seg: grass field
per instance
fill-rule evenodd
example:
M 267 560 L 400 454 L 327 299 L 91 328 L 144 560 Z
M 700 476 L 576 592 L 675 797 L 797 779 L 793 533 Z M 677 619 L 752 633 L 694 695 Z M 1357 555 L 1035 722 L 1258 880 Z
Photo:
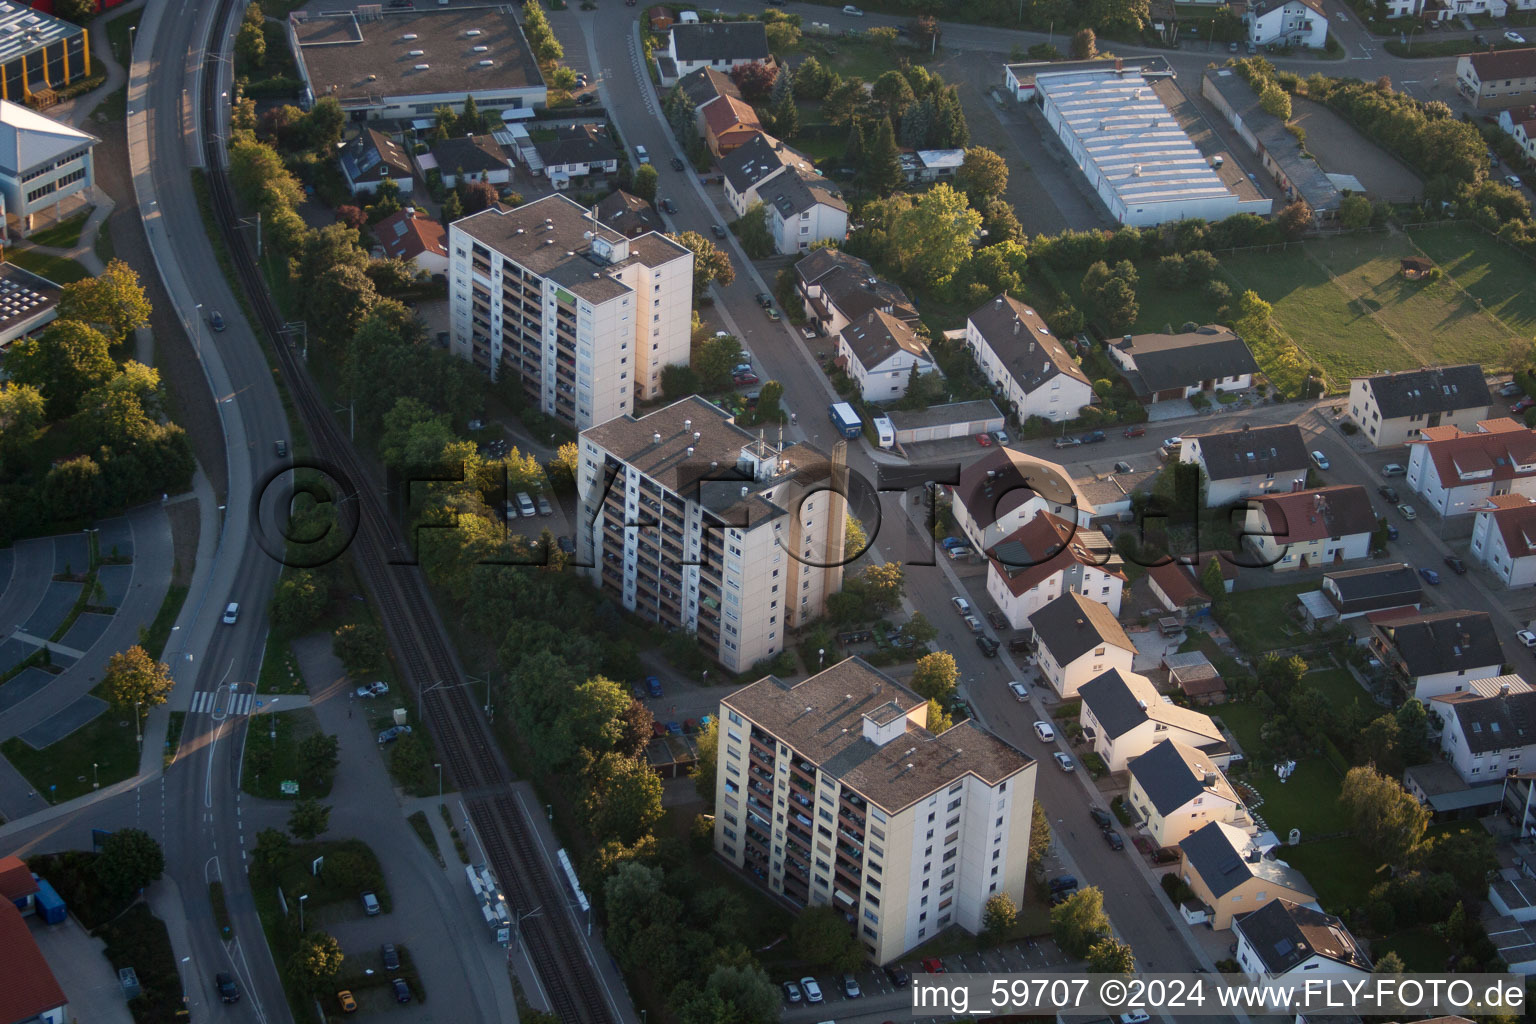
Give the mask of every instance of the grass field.
M 87 724 L 43 750 L 35 750 L 20 738 L 14 737 L 0 744 L 0 751 L 37 791 L 55 804 L 93 792 L 93 774 L 102 786 L 108 786 L 137 773 L 139 760 L 138 744 L 130 710 L 126 714 L 109 708 Z
M 72 283 L 90 277 L 89 271 L 78 262 L 38 251 L 34 249 L 12 248 L 5 253 L 5 261 L 60 285 Z
M 1309 672 L 1302 680 L 1303 685 L 1314 687 L 1326 697 L 1331 707 L 1341 712 L 1352 704 L 1368 702 L 1368 698 L 1365 691 L 1345 667 Z
M 1287 846 L 1278 851 L 1278 857 L 1304 874 L 1313 887 L 1324 910 L 1336 914 L 1341 914 L 1350 908 L 1361 905 L 1370 889 L 1390 876 L 1390 871 L 1377 871 L 1380 866 L 1353 837 L 1341 837 L 1317 842 L 1306 842 L 1294 847 Z
M 1413 230 L 1408 236 L 1474 299 L 1511 329 L 1524 337 L 1536 334 L 1536 274 L 1527 260 L 1471 226 L 1454 225 Z
M 1287 781 L 1281 782 L 1267 765 L 1261 767 L 1247 779 L 1265 798 L 1258 812 L 1277 835 L 1283 837 L 1293 828 L 1300 829 L 1303 837 L 1347 831 L 1350 826 L 1348 817 L 1338 801 L 1342 780 L 1333 767 L 1323 757 L 1297 761 L 1297 768 Z

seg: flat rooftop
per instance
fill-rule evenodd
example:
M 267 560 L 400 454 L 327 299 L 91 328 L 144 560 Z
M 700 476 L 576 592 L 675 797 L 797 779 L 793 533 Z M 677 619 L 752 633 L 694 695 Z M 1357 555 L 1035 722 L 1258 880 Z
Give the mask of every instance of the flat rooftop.
M 0 0 L 0 64 L 8 63 L 42 48 L 83 33 L 83 28 L 22 4 Z
M 1184 102 L 1176 86 L 1165 78 L 1152 79 L 1129 69 L 1120 74 L 1112 70 L 1037 74 L 1036 87 L 1056 109 L 1092 164 L 1122 202 L 1131 207 L 1226 197 L 1235 194 L 1219 177 L 1179 124 L 1163 94 L 1172 90 L 1167 99 Z
M 6 344 L 18 337 L 54 319 L 57 315 L 57 306 L 62 294 L 61 286 L 12 264 L 0 262 L 0 345 Z
M 291 14 L 291 29 L 297 40 L 299 69 L 316 98 L 332 94 L 345 106 L 380 106 L 386 98 L 408 96 L 455 96 L 460 102 L 465 94 L 505 93 L 510 98 L 520 91 L 545 89 L 544 78 L 516 20 L 507 7 L 453 6 L 416 11 L 386 9 L 376 18 L 363 13 L 367 8 Z

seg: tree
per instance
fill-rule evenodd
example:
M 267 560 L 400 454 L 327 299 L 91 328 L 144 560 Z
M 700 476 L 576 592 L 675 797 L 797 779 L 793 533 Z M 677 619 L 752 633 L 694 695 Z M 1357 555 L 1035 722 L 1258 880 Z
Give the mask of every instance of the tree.
M 1033 803 L 1032 816 L 1028 854 L 1028 866 L 1031 874 L 1035 874 L 1041 866 L 1050 847 L 1052 835 L 1049 817 L 1037 798 Z
M 867 586 L 867 592 L 871 603 L 879 612 L 888 612 L 898 607 L 904 592 L 904 574 L 901 562 L 887 562 L 878 564 L 872 564 L 865 569 L 862 576 Z
M 1409 766 L 1423 763 L 1429 759 L 1429 744 L 1427 715 L 1423 704 L 1416 698 L 1410 697 L 1396 712 L 1399 750 L 1405 766 Z
M 659 175 L 655 167 L 650 164 L 642 164 L 636 168 L 631 180 L 631 189 L 634 195 L 654 205 L 657 196 L 658 180 Z
M 287 966 L 290 979 L 302 989 L 309 992 L 316 992 L 329 983 L 340 971 L 344 958 L 338 941 L 327 933 L 320 932 L 306 936 L 291 956 Z
M 922 97 L 908 106 L 902 116 L 900 124 L 899 138 L 903 145 L 914 148 L 921 148 L 930 146 L 935 133 L 937 118 L 937 112 L 933 96 L 929 94 Z
M 833 75 L 815 56 L 807 56 L 796 69 L 794 83 L 795 96 L 802 100 L 813 102 L 824 99 L 833 83 Z
M 988 938 L 995 943 L 1000 942 L 1017 921 L 1018 910 L 1014 900 L 1005 892 L 998 892 L 987 899 L 984 905 L 983 928 Z
M 759 61 L 755 61 L 733 67 L 728 74 L 742 94 L 742 99 L 749 103 L 756 103 L 769 95 L 774 86 L 778 73 L 775 65 Z
M 867 102 L 867 97 L 862 79 L 855 76 L 842 80 L 830 87 L 823 101 L 822 114 L 829 124 L 840 126 L 850 124 L 855 117 L 863 113 Z
M 317 573 L 309 569 L 290 569 L 285 572 L 275 588 L 270 607 L 272 622 L 279 630 L 290 633 L 302 630 L 312 624 L 322 614 L 329 603 L 328 590 Z
M 946 651 L 937 651 L 917 659 L 914 673 L 909 683 L 910 687 L 921 696 L 942 702 L 947 699 L 954 689 L 958 680 L 958 667 L 952 654 Z
M 14 383 L 0 387 L 0 472 L 13 465 L 28 453 L 33 443 L 47 424 L 46 402 L 40 390 L 34 385 Z
M 899 187 L 904 180 L 904 172 L 901 165 L 899 152 L 891 119 L 887 116 L 881 119 L 866 147 L 862 174 L 865 185 L 877 195 L 887 195 Z
M 1090 949 L 1110 932 L 1109 920 L 1103 909 L 1101 889 L 1089 887 L 1077 891 L 1051 911 L 1052 931 L 1059 947 L 1072 958 L 1086 958 Z
M 863 948 L 846 921 L 831 906 L 820 905 L 807 908 L 792 923 L 790 933 L 791 947 L 796 958 L 810 964 L 836 972 L 858 969 L 865 959 Z
M 288 819 L 288 831 L 296 838 L 302 841 L 312 841 L 327 831 L 331 806 L 323 805 L 313 798 L 304 798 L 295 803 Z
M 895 26 L 874 26 L 864 31 L 868 40 L 880 45 L 890 52 L 894 47 L 899 33 Z
M 266 57 L 266 41 L 262 25 L 244 22 L 236 34 L 236 62 L 242 73 L 248 75 L 253 72 L 258 71 L 264 66 Z
M 1092 60 L 1098 56 L 1097 39 L 1093 28 L 1085 27 L 1077 32 L 1071 40 L 1070 51 L 1072 58 L 1076 60 Z
M 1200 580 L 1200 586 L 1217 606 L 1221 604 L 1226 596 L 1225 583 L 1225 576 L 1219 555 L 1213 554 L 1201 571 Z
M 125 711 L 138 705 L 153 706 L 165 703 L 174 685 L 168 666 L 151 658 L 142 646 L 135 645 L 127 650 L 113 655 L 109 658 L 102 682 L 103 691 L 112 706 Z
M 844 555 L 850 561 L 863 553 L 868 546 L 868 541 L 862 523 L 849 512 L 845 517 L 845 528 Z
M 330 782 L 339 763 L 339 740 L 335 734 L 313 733 L 301 739 L 298 745 L 298 755 L 300 770 L 304 778 L 318 782 Z
M 1429 819 L 1428 811 L 1394 779 L 1380 773 L 1371 764 L 1351 768 L 1346 775 L 1339 798 L 1350 817 L 1355 833 L 1365 847 L 1388 863 L 1395 865 L 1405 864 L 1421 845 Z
M 1377 958 L 1372 973 L 1385 974 L 1400 974 L 1407 973 L 1406 965 L 1398 953 L 1392 950 L 1388 950 Z
M 843 156 L 844 165 L 854 171 L 856 176 L 860 173 L 864 159 L 865 141 L 862 119 L 855 119 L 850 124 Z
M 352 204 L 344 204 L 337 207 L 335 211 L 337 221 L 355 230 L 360 230 L 367 225 L 366 216 L 361 208 Z
M 779 54 L 798 48 L 801 38 L 801 29 L 796 25 L 787 21 L 776 21 L 765 26 L 765 33 L 767 37 L 770 53 Z
M 162 876 L 166 863 L 161 845 L 145 831 L 135 828 L 118 828 L 105 838 L 92 868 L 102 888 L 115 897 L 125 899 Z
M 1284 236 L 1289 239 L 1299 238 L 1313 228 L 1313 210 L 1305 200 L 1298 198 L 1285 206 L 1276 218 L 1276 225 Z
M 971 147 L 966 149 L 964 158 L 956 176 L 956 185 L 966 193 L 972 205 L 979 207 L 982 200 L 1000 195 L 1007 190 L 1009 175 L 1006 163 L 995 151 L 982 147 Z
M 781 138 L 794 138 L 800 134 L 800 124 L 798 107 L 793 92 L 786 92 L 780 101 L 773 106 L 771 116 L 775 131 Z
M 333 653 L 342 663 L 349 676 L 357 677 L 370 673 L 378 666 L 385 647 L 385 639 L 378 627 L 370 623 L 343 625 L 334 632 L 332 648 Z
M 740 363 L 742 355 L 741 343 L 733 337 L 705 339 L 697 345 L 693 357 L 693 368 L 702 383 L 712 390 L 723 388 L 728 384 L 732 368 Z
M 311 335 L 337 345 L 343 345 L 351 338 L 378 298 L 376 288 L 363 268 L 353 265 L 333 266 L 306 282 L 306 312 Z
M 728 287 L 735 281 L 735 271 L 730 257 L 710 240 L 693 230 L 667 236 L 691 251 L 694 255 L 693 278 L 693 296 L 695 305 L 708 290 L 711 284 L 716 282 Z
M 1278 118 L 1282 121 L 1289 121 L 1292 114 L 1292 105 L 1290 95 L 1275 82 L 1271 82 L 1262 89 L 1259 96 L 1261 108 L 1268 113 Z
M 663 396 L 670 402 L 698 393 L 701 389 L 697 373 L 688 365 L 672 364 L 662 367 L 661 382 Z
M 303 195 L 299 182 L 286 167 L 281 156 L 273 147 L 259 143 L 253 139 L 237 137 L 231 141 L 229 152 L 229 173 L 231 184 L 239 197 L 250 206 L 259 205 L 269 188 L 276 188 L 284 206 L 295 207 L 301 202 Z
M 463 203 L 456 189 L 450 190 L 445 197 L 442 206 L 442 220 L 446 223 L 450 224 L 464 216 Z
M 1135 973 L 1135 956 L 1130 946 L 1111 937 L 1106 937 L 1093 944 L 1088 951 L 1087 958 L 1088 971 L 1092 973 L 1121 974 L 1129 975 Z
M 589 785 L 583 803 L 593 834 L 604 839 L 612 838 L 629 845 L 643 838 L 663 816 L 661 780 L 642 761 L 610 753 L 600 757 L 587 774 Z
M 1370 201 L 1364 195 L 1352 194 L 1343 197 L 1340 204 L 1339 217 L 1341 226 L 1347 229 L 1358 229 L 1369 225 L 1372 215 L 1372 207 Z
M 938 634 L 938 630 L 922 612 L 914 612 L 907 624 L 903 628 L 903 632 L 919 647 L 923 647 L 933 640 Z
M 897 236 L 902 239 L 903 271 L 909 281 L 926 283 L 929 287 L 944 288 L 970 256 L 974 239 L 981 226 L 982 215 L 969 207 L 964 195 L 945 182 L 940 182 L 918 198 L 911 208 L 898 215 L 896 220 Z
M 461 184 L 463 195 L 463 208 L 466 216 L 488 209 L 495 205 L 499 197 L 495 186 L 488 182 L 483 180 L 465 182 L 461 180 Z
M 5 367 L 12 384 L 35 387 L 45 398 L 48 418 L 56 421 L 73 415 L 85 393 L 107 382 L 117 371 L 109 352 L 110 342 L 102 333 L 79 321 L 60 319 L 50 324 L 39 337 L 24 337 L 14 342 L 6 354 Z
M 938 701 L 930 699 L 927 706 L 926 728 L 935 735 L 940 735 L 952 728 L 953 724 L 953 718 Z
M 898 121 L 905 110 L 916 99 L 913 90 L 906 77 L 899 71 L 893 69 L 882 74 L 875 80 L 871 92 L 871 96 L 875 103 L 879 105 L 884 114 L 894 122 Z
M 776 245 L 774 239 L 767 226 L 766 207 L 759 201 L 749 205 L 745 213 L 732 226 L 744 251 L 749 258 L 756 259 L 767 258 L 776 252 Z
M 715 717 L 711 715 L 711 721 L 695 735 L 698 757 L 694 774 L 695 790 L 708 807 L 712 807 L 715 799 L 716 777 L 716 761 L 718 750 L 718 725 Z
M 252 854 L 252 859 L 257 870 L 269 873 L 276 871 L 286 859 L 292 845 L 290 838 L 285 832 L 274 828 L 265 828 L 258 832 Z M 256 743 L 253 748 L 269 749 Z

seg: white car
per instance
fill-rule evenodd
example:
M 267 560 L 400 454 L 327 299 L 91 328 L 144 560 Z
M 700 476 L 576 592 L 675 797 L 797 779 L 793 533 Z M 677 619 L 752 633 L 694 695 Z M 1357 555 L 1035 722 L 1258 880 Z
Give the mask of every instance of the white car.
M 1165 439 L 1162 443 L 1163 447 L 1172 448 L 1182 446 L 1182 436 L 1175 436 Z
M 816 1004 L 823 1002 L 823 994 L 817 981 L 811 977 L 803 977 L 799 983 L 807 1003 Z
M 1120 1024 L 1149 1024 L 1150 1018 L 1147 1013 L 1138 1010 L 1130 1013 L 1119 1015 L 1117 1019 Z
M 951 602 L 959 614 L 963 617 L 971 614 L 971 608 L 968 601 L 965 598 L 956 596 L 951 598 Z
M 979 635 L 984 632 L 981 622 L 973 615 L 964 615 L 963 620 L 971 633 Z
M 993 436 L 998 445 L 1006 446 L 1011 442 L 1006 431 L 1001 430 L 993 431 Z
M 1528 629 L 1518 631 L 1516 635 L 1517 639 L 1522 643 L 1522 645 L 1528 648 L 1536 647 L 1536 633 Z
M 1330 467 L 1329 459 L 1320 451 L 1314 449 L 1310 454 L 1312 460 L 1319 470 L 1328 470 Z
M 842 9 L 842 14 L 850 16 L 863 16 L 862 10 L 852 5 L 845 5 Z
M 1053 753 L 1053 757 L 1060 769 L 1064 772 L 1074 772 L 1076 766 L 1069 754 L 1058 751 Z
M 1506 175 L 1504 181 L 1510 186 L 1517 189 L 1522 188 L 1522 180 L 1516 175 Z
M 387 683 L 383 681 L 376 681 L 372 683 L 357 687 L 355 691 L 356 698 L 368 699 L 389 693 L 389 687 Z
M 518 492 L 515 497 L 520 514 L 524 517 L 533 517 L 537 515 L 537 510 L 530 496 L 524 492 Z
M 1018 701 L 1023 702 L 1028 701 L 1030 694 L 1029 688 L 1023 682 L 1017 681 L 1013 681 L 1008 684 L 1010 689 Z
M 1054 742 L 1054 728 L 1047 722 L 1041 720 L 1034 723 L 1033 727 L 1036 734 L 1041 741 L 1046 742 Z
M 1510 42 L 1522 44 L 1526 42 L 1525 37 L 1519 33 L 1511 30 L 1504 33 L 1504 38 Z M 845 12 L 849 9 L 845 8 Z
M 239 606 L 237 602 L 230 602 L 223 613 L 222 620 L 223 624 L 236 624 L 239 612 Z

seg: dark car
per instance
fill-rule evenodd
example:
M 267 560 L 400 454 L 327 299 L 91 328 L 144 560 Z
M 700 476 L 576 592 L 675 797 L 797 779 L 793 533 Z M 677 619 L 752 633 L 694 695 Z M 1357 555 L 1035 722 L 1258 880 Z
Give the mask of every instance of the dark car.
M 726 237 L 727 233 L 724 227 L 717 223 L 711 226 L 712 233 L 718 238 L 723 239 Z
M 773 296 L 768 293 L 758 293 L 755 298 L 758 304 L 766 309 L 773 304 Z
M 1399 536 L 1399 530 L 1394 524 L 1387 524 L 1387 535 L 1390 540 L 1396 540 Z
M 1145 426 L 1137 424 L 1127 427 L 1124 431 L 1125 438 L 1131 438 L 1144 436 L 1146 432 Z
M 597 98 L 594 93 L 588 92 L 589 93 L 584 93 L 577 97 L 576 102 L 580 105 L 587 105 L 595 102 Z
M 560 536 L 557 540 L 558 547 L 564 554 L 571 555 L 575 553 L 575 544 L 572 538 L 565 536 Z
M 405 1004 L 411 1002 L 411 993 L 408 985 L 403 978 L 393 978 L 391 984 L 396 1002 L 400 1004 Z
M 898 965 L 892 965 L 885 968 L 885 973 L 888 979 L 893 986 L 899 989 L 909 987 L 911 982 L 910 976 Z
M 663 696 L 663 689 L 662 684 L 659 678 L 654 676 L 649 676 L 645 678 L 645 683 L 650 696 L 653 698 L 658 698 Z
M 222 332 L 225 328 L 225 322 L 220 312 L 214 309 L 209 316 L 209 323 L 212 330 L 216 332 Z
M 999 611 L 993 610 L 986 611 L 986 617 L 989 623 L 995 628 L 1001 631 L 1011 629 L 1010 625 L 1007 619 Z
M 395 971 L 400 968 L 400 960 L 398 951 L 393 943 L 386 943 L 381 946 L 381 953 L 384 970 Z
M 680 158 L 674 157 L 670 162 L 673 170 L 681 172 L 685 170 L 685 164 Z
M 754 373 L 746 372 L 733 375 L 733 382 L 738 385 L 755 385 L 761 383 L 760 378 Z
M 1049 892 L 1062 892 L 1074 890 L 1078 887 L 1078 881 L 1074 876 L 1068 875 L 1064 875 L 1050 879 L 1048 883 Z
M 660 203 L 663 210 L 669 214 L 677 214 L 677 209 L 672 199 L 668 198 L 663 198 Z
M 1420 576 L 1428 583 L 1436 586 L 1440 585 L 1441 581 L 1439 574 L 1434 570 L 1427 568 L 1420 568 L 1418 571 Z
M 1117 851 L 1123 850 L 1124 846 L 1124 842 L 1119 833 L 1113 830 L 1107 829 L 1102 832 L 1104 839 L 1111 849 Z
M 237 1003 L 240 999 L 240 992 L 237 984 L 232 975 L 226 972 L 218 972 L 215 977 L 216 987 L 222 1002 L 227 1003 Z
M 1080 439 L 1081 443 L 1086 444 L 1090 444 L 1105 441 L 1106 437 L 1104 430 L 1094 430 L 1082 435 Z
M 1090 808 L 1090 814 L 1091 818 L 1102 830 L 1109 829 L 1113 827 L 1114 820 L 1108 812 L 1098 808 Z
M 997 657 L 1000 645 L 998 641 L 988 636 L 983 635 L 976 637 L 976 643 L 986 657 L 991 658 Z
M 1463 560 L 1456 556 L 1449 555 L 1444 557 L 1444 563 L 1458 575 L 1467 573 L 1467 568 Z
M 1393 504 L 1397 504 L 1400 500 L 1399 495 L 1395 488 L 1389 485 L 1380 485 L 1377 492 Z
M 278 457 L 286 457 L 288 453 L 288 446 L 286 440 L 279 440 L 275 442 L 275 450 Z

